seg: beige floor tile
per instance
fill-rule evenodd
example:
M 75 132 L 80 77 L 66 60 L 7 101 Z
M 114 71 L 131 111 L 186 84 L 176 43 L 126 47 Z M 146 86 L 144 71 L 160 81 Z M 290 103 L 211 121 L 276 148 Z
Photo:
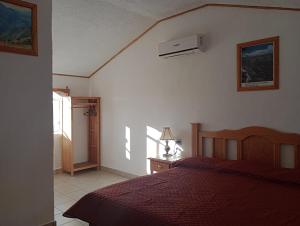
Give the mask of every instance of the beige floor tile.
M 54 190 L 60 193 L 65 194 L 80 190 L 80 187 L 77 186 L 73 184 L 63 183 L 65 184 L 56 185 L 54 186 Z
M 77 220 L 75 220 L 68 223 L 62 225 L 64 226 L 89 226 L 89 224 L 85 222 Z
M 63 196 L 64 196 L 64 194 L 59 192 L 60 191 L 54 190 L 54 198 L 59 198 Z
M 58 214 L 62 215 L 62 211 L 56 208 L 54 208 L 54 215 L 58 215 Z
M 70 208 L 70 207 L 76 203 L 76 201 L 74 200 L 60 205 L 58 205 L 54 207 L 58 209 L 63 212 L 64 212 Z
M 75 220 L 78 222 L 83 226 L 89 226 L 89 224 L 80 220 Z
M 88 184 L 86 184 L 82 186 L 82 190 L 83 189 L 88 192 L 92 192 L 101 188 L 106 187 L 105 185 L 102 185 L 90 183 Z
M 66 197 L 70 198 L 70 199 L 78 201 L 78 200 L 88 193 L 88 192 L 84 190 L 80 190 L 78 191 L 72 192 L 68 194 L 66 194 Z
M 83 196 L 88 193 L 107 186 L 127 180 L 127 178 L 122 177 L 118 175 L 113 174 L 102 171 L 88 171 L 79 173 L 74 176 L 70 176 L 69 174 L 58 174 L 54 176 L 54 196 L 55 210 L 54 208 L 55 217 L 58 226 L 88 226 L 88 224 L 82 221 L 63 217 L 62 214 Z
M 54 205 L 56 206 L 64 204 L 72 201 L 72 199 L 66 196 L 61 196 L 59 197 L 55 197 L 54 200 Z
M 74 220 L 70 218 L 66 218 L 61 215 L 56 215 L 55 218 L 57 225 L 59 226 L 67 223 L 72 221 Z

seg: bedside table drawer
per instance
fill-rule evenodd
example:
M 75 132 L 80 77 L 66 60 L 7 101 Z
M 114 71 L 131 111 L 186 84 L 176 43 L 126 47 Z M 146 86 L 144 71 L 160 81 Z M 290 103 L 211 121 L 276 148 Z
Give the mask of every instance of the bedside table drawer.
M 169 169 L 169 164 L 160 162 L 153 161 L 151 162 L 152 166 L 152 170 L 158 172 L 164 171 Z
M 180 156 L 171 156 L 167 157 L 161 156 L 158 156 L 154 157 L 149 157 L 146 159 L 150 160 L 150 171 L 152 175 L 155 172 L 160 172 L 165 171 L 171 168 L 172 164 L 173 163 L 183 158 L 179 157 Z

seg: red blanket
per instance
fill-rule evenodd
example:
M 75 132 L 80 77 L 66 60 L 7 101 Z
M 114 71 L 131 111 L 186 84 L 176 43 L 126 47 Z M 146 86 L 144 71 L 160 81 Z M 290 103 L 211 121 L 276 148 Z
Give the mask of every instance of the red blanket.
M 63 215 L 67 217 L 78 218 L 89 223 L 94 226 L 176 226 L 285 226 L 300 226 L 300 172 L 295 170 L 275 170 L 242 162 L 232 161 L 219 162 L 211 161 L 202 161 L 198 159 L 188 159 L 175 164 L 175 168 L 162 173 L 138 178 L 89 193 L 80 200 Z

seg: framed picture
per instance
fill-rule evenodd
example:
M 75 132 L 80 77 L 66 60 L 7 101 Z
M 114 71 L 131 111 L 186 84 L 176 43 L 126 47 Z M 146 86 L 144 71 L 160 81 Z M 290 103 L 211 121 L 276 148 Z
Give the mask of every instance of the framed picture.
M 237 87 L 238 91 L 268 90 L 271 89 L 279 89 L 279 37 L 273 37 L 259 40 L 243 43 L 237 45 Z
M 18 0 L 0 0 L 0 51 L 37 56 L 38 54 L 37 31 L 37 6 L 34 4 Z

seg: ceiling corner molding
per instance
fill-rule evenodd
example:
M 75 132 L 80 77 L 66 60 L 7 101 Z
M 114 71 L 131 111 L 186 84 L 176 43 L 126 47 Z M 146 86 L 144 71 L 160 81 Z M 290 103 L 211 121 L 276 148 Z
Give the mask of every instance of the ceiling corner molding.
M 66 77 L 81 78 L 87 79 L 91 77 L 88 76 L 84 76 L 76 75 L 65 74 L 59 73 L 52 73 L 53 76 L 59 76 Z
M 160 20 L 154 23 L 150 26 L 143 32 L 135 38 L 129 43 L 116 53 L 110 58 L 102 65 L 98 68 L 92 73 L 87 77 L 90 78 L 94 75 L 104 67 L 108 64 L 119 55 L 132 45 L 145 35 L 147 33 L 151 30 L 159 23 L 160 23 Z
M 300 8 L 284 7 L 269 6 L 257 5 L 252 5 L 232 4 L 210 3 L 206 4 L 204 4 L 200 6 L 187 10 L 178 13 L 161 19 L 157 21 L 150 26 L 143 32 L 135 38 L 129 43 L 116 53 L 103 64 L 99 67 L 87 77 L 81 76 L 74 76 L 77 77 L 90 78 L 92 77 L 98 72 L 112 61 L 119 55 L 131 46 L 140 39 L 147 33 L 155 27 L 162 22 L 172 19 L 176 17 L 180 16 L 208 7 L 213 7 L 234 8 L 252 9 L 267 10 L 272 10 L 287 11 L 300 12 Z M 61 75 L 64 76 L 72 76 L 70 75 Z

